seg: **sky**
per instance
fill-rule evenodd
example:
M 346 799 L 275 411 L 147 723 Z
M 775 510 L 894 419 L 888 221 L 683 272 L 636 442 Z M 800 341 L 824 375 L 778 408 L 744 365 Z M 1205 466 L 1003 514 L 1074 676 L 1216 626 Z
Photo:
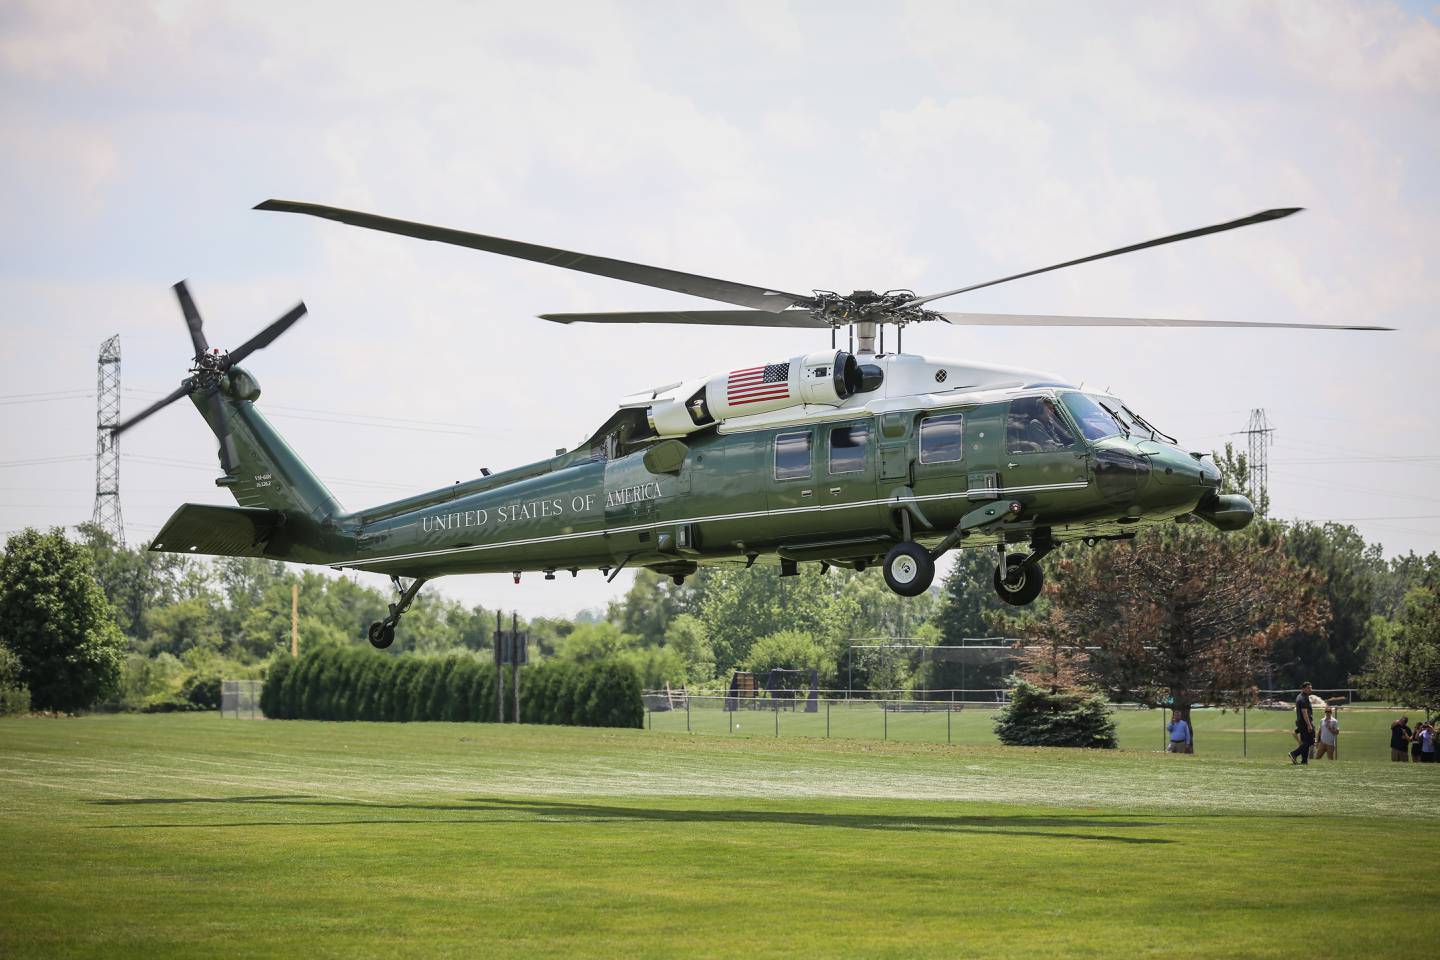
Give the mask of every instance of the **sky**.
M 1439 267 L 1440 6 L 1426 2 L 786 3 L 689 2 L 567 3 L 87 2 L 0 1 L 0 531 L 85 521 L 93 508 L 96 350 L 106 336 L 121 334 L 123 413 L 135 412 L 184 378 L 190 349 L 170 284 L 188 277 L 212 343 L 233 347 L 302 298 L 310 315 L 246 364 L 265 390 L 259 405 L 349 509 L 534 460 L 579 442 L 631 391 L 828 347 L 828 336 L 807 331 L 556 326 L 536 313 L 717 306 L 678 294 L 251 207 L 270 196 L 338 205 L 795 291 L 906 288 L 932 293 L 1275 207 L 1306 207 L 1293 218 L 977 291 L 937 304 L 946 310 L 1388 325 L 1398 332 L 911 328 L 908 351 L 1033 368 L 1110 391 L 1194 450 L 1222 447 L 1262 407 L 1275 430 L 1269 456 L 1272 511 L 1278 517 L 1351 522 L 1389 553 L 1440 550 Z M 213 484 L 215 442 L 195 411 L 179 403 L 122 438 L 121 492 L 128 538 L 146 541 L 181 502 L 230 502 Z M 577 580 L 475 576 L 440 581 L 448 596 L 532 615 L 567 615 L 624 593 L 592 570 Z

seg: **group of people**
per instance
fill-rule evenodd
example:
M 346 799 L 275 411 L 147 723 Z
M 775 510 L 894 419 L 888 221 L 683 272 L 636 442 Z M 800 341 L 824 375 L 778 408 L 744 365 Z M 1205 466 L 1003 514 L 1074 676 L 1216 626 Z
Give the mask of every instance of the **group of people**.
M 1338 759 L 1338 741 L 1340 733 L 1340 723 L 1333 706 L 1325 705 L 1323 718 L 1316 724 L 1313 713 L 1311 683 L 1305 682 L 1295 702 L 1295 733 L 1296 747 L 1287 754 L 1292 764 L 1308 765 L 1310 759 Z M 1424 719 L 1412 730 L 1407 716 L 1402 716 L 1391 725 L 1391 759 L 1396 762 L 1437 763 L 1437 747 L 1440 743 L 1440 733 L 1433 722 Z M 1167 753 L 1193 753 L 1193 735 L 1189 723 L 1177 714 L 1166 727 L 1168 739 Z
M 1297 745 L 1288 755 L 1292 764 L 1308 765 L 1309 760 L 1327 758 L 1333 760 L 1338 759 L 1338 739 L 1340 732 L 1340 725 L 1333 706 L 1324 707 L 1324 715 L 1317 730 L 1313 715 L 1311 683 L 1305 681 L 1296 700 L 1296 716 L 1294 733 Z
M 1436 726 L 1428 720 L 1422 721 L 1412 730 L 1409 725 L 1407 716 L 1402 716 L 1391 724 L 1391 760 L 1397 762 L 1436 762 Z

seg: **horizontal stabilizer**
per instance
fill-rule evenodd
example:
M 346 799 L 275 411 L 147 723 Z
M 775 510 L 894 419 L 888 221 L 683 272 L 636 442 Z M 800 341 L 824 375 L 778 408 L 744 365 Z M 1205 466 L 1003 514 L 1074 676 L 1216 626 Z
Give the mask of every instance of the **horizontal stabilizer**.
M 185 504 L 178 508 L 152 542 L 151 551 L 239 557 L 262 557 L 272 533 L 284 522 L 284 514 L 279 510 L 199 504 Z

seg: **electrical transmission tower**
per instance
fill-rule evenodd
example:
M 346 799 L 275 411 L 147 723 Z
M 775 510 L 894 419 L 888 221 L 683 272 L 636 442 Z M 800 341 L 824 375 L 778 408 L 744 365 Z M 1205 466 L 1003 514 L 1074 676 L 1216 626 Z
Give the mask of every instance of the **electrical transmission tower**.
M 1251 411 L 1246 430 L 1242 432 L 1248 439 L 1247 458 L 1248 481 L 1246 494 L 1258 510 L 1261 506 L 1261 499 L 1268 493 L 1268 449 L 1274 429 L 1270 426 L 1264 410 L 1260 407 Z
M 120 370 L 121 354 L 118 334 L 107 339 L 101 344 L 98 357 L 97 392 L 96 486 L 92 521 L 112 535 L 117 543 L 123 546 L 125 541 L 119 492 L 119 459 L 117 441 L 112 430 L 119 420 L 120 404 Z

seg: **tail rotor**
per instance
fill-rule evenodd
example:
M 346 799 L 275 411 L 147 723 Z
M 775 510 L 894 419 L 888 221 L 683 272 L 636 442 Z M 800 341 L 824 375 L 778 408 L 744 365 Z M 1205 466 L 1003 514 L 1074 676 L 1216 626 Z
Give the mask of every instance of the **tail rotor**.
M 303 301 L 231 352 L 211 347 L 205 335 L 203 321 L 184 280 L 174 284 L 175 293 L 185 319 L 194 350 L 190 374 L 175 391 L 131 417 L 116 425 L 112 435 L 117 436 L 181 398 L 203 390 L 212 423 L 220 441 L 219 454 L 221 465 L 227 474 L 234 472 L 238 465 L 238 454 L 229 428 L 228 417 L 221 391 L 223 378 L 231 368 L 254 352 L 270 344 L 305 315 L 307 309 Z

